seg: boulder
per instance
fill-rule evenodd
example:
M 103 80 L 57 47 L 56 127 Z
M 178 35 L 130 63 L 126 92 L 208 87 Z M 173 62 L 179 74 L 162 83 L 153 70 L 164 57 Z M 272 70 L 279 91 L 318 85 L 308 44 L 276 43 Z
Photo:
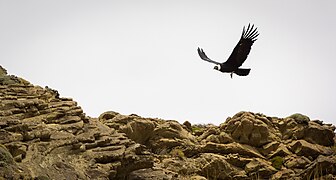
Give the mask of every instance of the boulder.
M 245 173 L 242 169 L 237 168 L 226 161 L 224 157 L 220 155 L 209 153 L 202 154 L 199 158 L 198 158 L 194 160 L 198 162 L 196 163 L 202 165 L 201 168 L 201 172 L 199 172 L 199 174 L 210 179 L 229 179 L 247 177 Z
M 333 146 L 335 142 L 334 143 L 333 137 L 334 139 L 335 135 L 333 128 L 331 126 L 323 125 L 319 124 L 315 122 L 309 122 L 309 126 L 304 130 L 304 137 L 303 139 L 311 143 L 326 146 Z
M 325 146 L 333 146 L 335 142 L 333 140 L 335 136 L 334 130 L 334 126 L 330 125 L 325 125 L 320 121 L 310 121 L 309 117 L 297 113 L 286 118 L 281 122 L 279 124 L 279 128 L 280 130 L 283 135 L 283 139 L 289 139 L 298 140 L 302 139 L 308 142 Z
M 277 156 L 284 157 L 288 156 L 292 154 L 284 144 L 280 144 L 277 148 L 273 153 L 269 154 L 269 157 L 272 158 Z
M 332 148 L 323 146 L 317 144 L 313 144 L 308 142 L 304 140 L 297 140 L 295 141 L 294 141 L 290 144 L 289 144 L 291 151 L 300 156 L 310 157 L 311 158 L 315 159 L 317 156 L 322 155 L 329 155 L 333 154 Z
M 285 162 L 284 164 L 287 168 L 292 169 L 304 169 L 307 165 L 311 163 L 311 160 L 304 156 L 290 155 L 292 156 L 287 157 Z
M 188 131 L 181 126 L 177 121 L 167 121 L 160 123 L 154 130 L 149 141 L 148 146 L 151 147 L 154 152 L 166 152 L 173 148 L 177 146 L 181 146 L 186 147 L 195 145 L 196 141 L 195 137 Z
M 280 144 L 280 143 L 276 141 L 272 141 L 274 142 L 271 142 L 267 144 L 265 144 L 261 149 L 260 147 L 260 152 L 265 156 L 270 156 L 270 154 L 274 153 L 275 150 L 277 150 Z
M 211 127 L 207 129 L 203 134 L 198 137 L 198 140 L 201 141 L 207 138 L 211 135 L 219 135 L 220 133 L 220 132 L 219 128 L 215 127 Z
M 250 158 L 242 156 L 238 154 L 226 154 L 228 155 L 224 155 L 225 160 L 232 165 L 236 167 L 244 169 L 246 165 L 252 161 L 253 159 L 254 158 Z
M 248 112 L 241 112 L 230 118 L 224 123 L 220 125 L 220 129 L 225 132 L 231 135 L 234 140 L 240 143 L 247 144 L 256 147 L 260 147 L 264 145 L 273 141 L 279 140 L 275 132 L 276 131 L 273 126 L 270 126 L 271 122 L 265 117 Z
M 117 130 L 122 133 L 125 133 L 127 137 L 135 141 L 136 142 L 153 148 L 155 152 L 164 150 L 167 151 L 172 148 L 179 145 L 186 144 L 191 144 L 195 142 L 194 136 L 186 129 L 180 124 L 176 121 L 165 121 L 157 119 L 149 118 L 142 118 L 136 115 L 125 116 L 114 112 L 106 112 L 101 115 L 100 116 L 99 120 L 106 125 Z
M 265 160 L 259 158 L 255 158 L 245 166 L 245 171 L 248 175 L 250 177 L 256 177 L 264 179 L 270 179 L 273 174 L 277 171 L 272 165 L 271 163 Z

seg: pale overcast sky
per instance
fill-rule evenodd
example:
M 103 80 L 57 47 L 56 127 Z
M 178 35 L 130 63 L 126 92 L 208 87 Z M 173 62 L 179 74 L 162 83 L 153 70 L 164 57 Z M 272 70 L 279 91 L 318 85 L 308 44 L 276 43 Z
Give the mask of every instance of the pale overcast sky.
M 58 90 L 62 97 L 73 97 L 90 117 L 98 117 L 101 113 L 110 110 L 126 114 L 134 113 L 146 117 L 173 119 L 183 122 L 187 120 L 193 123 L 208 123 L 219 124 L 240 111 L 258 112 L 271 116 L 286 117 L 294 113 L 306 114 L 312 119 L 319 119 L 325 122 L 336 124 L 336 88 L 335 84 L 336 70 L 336 0 L 287 0 L 277 1 L 265 0 L 247 1 L 237 0 L 231 1 L 211 0 L 71 0 L 0 0 L 0 64 L 6 68 L 9 73 L 25 78 L 35 85 L 48 86 Z M 251 52 L 243 67 L 252 69 L 248 77 L 234 76 L 232 80 L 229 75 L 213 70 L 214 65 L 201 60 L 197 53 L 197 47 L 202 47 L 209 57 L 220 62 L 225 62 L 240 38 L 242 27 L 253 22 L 258 28 L 260 35 L 252 47 Z

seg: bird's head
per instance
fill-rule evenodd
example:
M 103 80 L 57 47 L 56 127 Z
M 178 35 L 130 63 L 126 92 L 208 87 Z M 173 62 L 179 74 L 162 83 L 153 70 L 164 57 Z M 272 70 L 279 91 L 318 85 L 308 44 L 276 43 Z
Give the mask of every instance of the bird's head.
M 220 70 L 220 65 L 216 65 L 215 67 L 214 65 L 214 70 Z

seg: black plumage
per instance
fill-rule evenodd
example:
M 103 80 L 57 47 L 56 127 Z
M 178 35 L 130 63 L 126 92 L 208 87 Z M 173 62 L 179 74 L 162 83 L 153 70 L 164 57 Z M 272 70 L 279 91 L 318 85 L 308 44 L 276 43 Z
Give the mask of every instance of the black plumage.
M 239 68 L 244 62 L 247 58 L 248 54 L 250 53 L 251 47 L 255 41 L 256 41 L 259 34 L 257 30 L 258 29 L 253 27 L 255 26 L 249 24 L 247 28 L 243 27 L 243 31 L 240 39 L 238 43 L 235 47 L 233 51 L 226 62 L 222 63 L 221 63 L 214 61 L 207 57 L 202 48 L 198 48 L 198 53 L 201 58 L 202 59 L 211 63 L 213 63 L 217 65 L 213 69 L 218 70 L 222 72 L 230 73 L 231 79 L 232 77 L 233 72 L 234 73 L 240 76 L 247 76 L 249 73 L 251 69 L 247 69 Z

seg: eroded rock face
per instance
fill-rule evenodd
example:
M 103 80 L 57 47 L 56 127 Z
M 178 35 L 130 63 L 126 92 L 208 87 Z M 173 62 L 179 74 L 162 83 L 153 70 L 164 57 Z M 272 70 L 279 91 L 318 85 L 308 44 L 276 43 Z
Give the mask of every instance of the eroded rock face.
M 240 112 L 229 118 L 219 126 L 209 125 L 192 125 L 188 121 L 181 125 L 178 121 L 152 118 L 145 118 L 134 114 L 126 115 L 111 111 L 105 112 L 97 118 L 86 117 L 80 106 L 70 98 L 62 98 L 57 91 L 47 87 L 34 86 L 24 79 L 14 76 L 7 75 L 7 71 L 0 66 L 0 179 L 168 179 L 274 179 L 327 178 L 331 179 L 336 177 L 335 136 L 335 126 L 325 124 L 318 120 L 311 120 L 306 116 L 297 114 L 284 118 L 269 117 L 260 113 Z
M 135 115 L 129 116 L 122 115 L 118 113 L 112 112 L 106 112 L 101 115 L 99 119 L 100 121 L 111 128 L 115 128 L 116 129 L 120 132 L 124 133 L 131 139 L 138 143 L 143 144 L 145 145 L 149 140 L 153 133 L 154 129 L 158 124 L 158 120 L 142 118 L 138 116 Z
M 255 115 L 247 112 L 241 112 L 230 118 L 224 123 L 220 125 L 220 129 L 225 132 L 231 135 L 232 138 L 239 143 L 248 144 L 252 146 L 259 147 L 264 145 L 270 142 L 279 140 L 281 138 L 277 136 L 275 128 L 272 126 L 272 122 L 264 116 L 259 115 Z
M 331 126 L 315 123 L 317 122 L 309 122 L 309 124 L 308 128 L 304 130 L 304 137 L 303 139 L 311 143 L 326 146 L 333 146 L 335 142 L 334 142 L 333 138 L 335 137 L 334 131 L 335 129 L 336 128 Z
M 168 152 L 172 149 L 177 146 L 193 146 L 196 142 L 195 137 L 190 133 L 186 127 L 180 124 L 176 121 L 170 120 L 170 121 L 158 119 L 148 118 L 143 118 L 136 115 L 132 115 L 128 116 L 119 114 L 114 112 L 106 112 L 101 115 L 99 119 L 105 124 L 110 127 L 117 129 L 120 133 L 125 133 L 128 138 L 149 148 L 154 152 L 159 154 Z
M 140 169 L 149 168 L 153 167 L 154 159 L 144 146 L 127 137 L 125 133 L 120 132 L 106 125 L 97 119 L 86 117 L 81 108 L 72 99 L 66 98 L 60 98 L 57 91 L 47 87 L 43 88 L 38 86 L 34 86 L 16 77 L 12 76 L 8 77 L 4 72 L 2 75 L 0 89 L 0 143 L 3 150 L 3 155 L 12 155 L 2 161 L 5 168 L 1 176 L 5 178 L 15 178 L 24 176 L 26 178 L 71 179 L 123 179 L 131 172 Z

